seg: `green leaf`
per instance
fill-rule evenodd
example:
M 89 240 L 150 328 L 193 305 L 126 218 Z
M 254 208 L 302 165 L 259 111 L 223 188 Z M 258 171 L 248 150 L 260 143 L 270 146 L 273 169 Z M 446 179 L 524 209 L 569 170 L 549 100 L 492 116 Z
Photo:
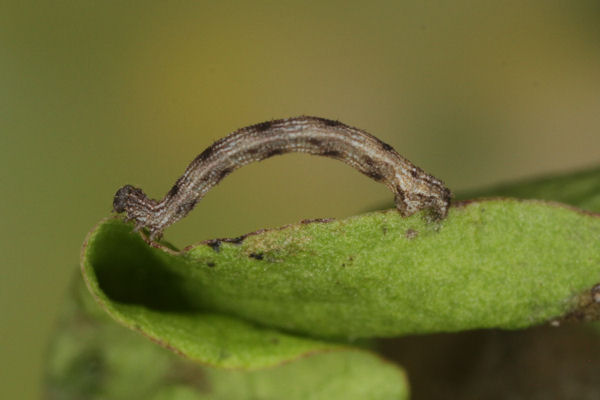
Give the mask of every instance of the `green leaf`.
M 499 199 L 456 203 L 446 220 L 431 224 L 419 215 L 402 219 L 395 210 L 367 214 L 339 221 L 303 223 L 268 231 L 259 231 L 234 240 L 213 240 L 178 251 L 167 244 L 150 246 L 118 217 L 104 220 L 90 232 L 82 251 L 82 270 L 88 288 L 99 305 L 115 320 L 186 358 L 178 357 L 131 332 L 123 331 L 92 303 L 80 302 L 79 308 L 52 348 L 50 383 L 51 395 L 60 398 L 238 399 L 257 398 L 407 398 L 407 388 L 403 372 L 366 351 L 356 349 L 338 340 L 489 328 L 517 329 L 556 319 L 592 320 L 600 315 L 593 286 L 600 281 L 600 217 L 554 203 Z M 479 194 L 525 196 L 566 201 L 593 211 L 599 211 L 600 170 L 498 188 Z M 206 365 L 247 370 L 228 371 Z M 130 383 L 143 378 L 144 387 Z M 101 365 L 97 370 L 84 367 Z
M 215 366 L 242 368 L 257 368 L 274 365 L 312 352 L 336 349 L 342 349 L 341 345 L 292 335 L 273 329 L 266 328 L 204 307 L 192 294 L 199 289 L 197 280 L 178 273 L 184 271 L 194 274 L 194 270 L 187 267 L 186 257 L 176 256 L 167 251 L 150 247 L 136 234 L 132 234 L 130 226 L 115 218 L 101 223 L 90 235 L 84 248 L 83 259 L 84 276 L 89 288 L 104 309 L 118 322 L 145 335 L 163 346 L 194 360 Z
M 457 196 L 458 199 L 470 199 L 478 197 L 503 196 L 507 196 L 525 199 L 535 199 L 560 202 L 593 212 L 600 213 L 600 167 L 592 169 L 578 172 L 532 179 L 514 183 L 510 183 L 479 190 L 462 193 Z
M 420 215 L 402 219 L 394 210 L 372 213 L 339 221 L 307 223 L 252 234 L 235 242 L 220 241 L 200 244 L 178 253 L 164 246 L 150 247 L 120 219 L 106 219 L 91 232 L 82 253 L 83 274 L 93 295 L 116 320 L 193 359 L 216 365 L 232 367 L 260 367 L 277 363 L 310 352 L 343 346 L 308 337 L 376 337 L 485 328 L 515 329 L 534 325 L 563 315 L 576 306 L 578 296 L 600 280 L 600 218 L 554 204 L 506 199 L 476 202 L 453 208 L 447 219 L 438 224 L 426 222 Z
M 78 281 L 62 313 L 58 331 L 50 346 L 46 377 L 46 398 L 56 399 L 123 400 L 137 399 L 158 400 L 186 400 L 303 399 L 406 399 L 408 395 L 406 377 L 399 368 L 369 352 L 358 350 L 317 353 L 277 367 L 256 371 L 233 371 L 202 365 L 178 356 L 115 323 L 96 304 Z

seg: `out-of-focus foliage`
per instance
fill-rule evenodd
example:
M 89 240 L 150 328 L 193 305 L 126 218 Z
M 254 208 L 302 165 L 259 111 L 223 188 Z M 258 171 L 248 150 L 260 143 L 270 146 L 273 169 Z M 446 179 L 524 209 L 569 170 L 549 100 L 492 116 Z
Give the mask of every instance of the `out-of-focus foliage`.
M 408 395 L 406 378 L 399 368 L 371 353 L 360 350 L 317 353 L 277 367 L 256 371 L 230 370 L 215 368 L 183 358 L 116 324 L 98 306 L 87 292 L 82 282 L 78 280 L 61 316 L 59 333 L 53 339 L 46 378 L 48 399 L 129 400 L 133 399 L 164 400 L 210 400 L 292 399 L 406 399 Z M 285 339 L 280 344 L 281 333 L 263 336 L 266 346 L 286 346 Z M 235 329 L 233 325 L 225 326 L 217 320 L 213 330 L 223 332 L 225 343 L 234 332 L 224 332 L 224 328 Z M 217 347 L 224 359 L 228 357 L 223 347 Z M 176 331 L 179 326 L 170 326 L 171 331 Z M 207 347 L 215 343 L 203 343 Z
M 459 199 L 471 199 L 475 197 L 498 196 L 507 196 L 525 199 L 536 199 L 560 202 L 568 204 L 589 211 L 600 213 L 600 168 L 595 168 L 574 173 L 535 179 L 530 179 L 516 183 L 510 183 L 496 186 L 480 190 L 460 193 Z

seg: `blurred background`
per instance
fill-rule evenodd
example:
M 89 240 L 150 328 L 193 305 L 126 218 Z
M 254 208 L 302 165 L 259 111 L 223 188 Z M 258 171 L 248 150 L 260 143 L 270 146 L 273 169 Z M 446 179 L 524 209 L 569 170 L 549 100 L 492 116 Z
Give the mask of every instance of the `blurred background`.
M 8 399 L 40 398 L 44 352 L 67 287 L 76 272 L 80 247 L 88 229 L 110 213 L 113 193 L 126 182 L 142 187 L 151 197 L 161 198 L 196 155 L 217 139 L 238 128 L 266 120 L 304 114 L 336 119 L 371 132 L 458 191 L 526 177 L 583 168 L 600 163 L 600 3 L 591 0 L 546 2 L 541 0 L 486 2 L 467 1 L 275 2 L 102 2 L 80 1 L 42 2 L 6 1 L 0 5 L 0 173 L 2 177 L 0 247 L 0 397 Z M 190 216 L 166 231 L 166 238 L 181 247 L 205 239 L 238 235 L 264 227 L 273 227 L 308 218 L 349 216 L 393 201 L 390 191 L 339 162 L 305 155 L 286 155 L 240 169 L 208 194 Z

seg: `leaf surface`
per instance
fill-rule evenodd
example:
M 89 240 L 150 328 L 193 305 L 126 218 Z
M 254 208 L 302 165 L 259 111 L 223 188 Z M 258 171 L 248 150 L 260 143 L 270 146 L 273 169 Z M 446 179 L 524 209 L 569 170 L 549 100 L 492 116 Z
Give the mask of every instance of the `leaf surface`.
M 94 302 L 78 281 L 60 317 L 59 330 L 51 342 L 46 373 L 46 396 L 52 399 L 126 400 L 135 399 L 162 400 L 220 400 L 283 399 L 298 400 L 307 398 L 329 400 L 395 399 L 402 400 L 408 397 L 408 387 L 405 375 L 400 368 L 367 351 L 358 350 L 317 353 L 277 367 L 254 371 L 230 370 L 203 365 L 178 356 L 125 329 L 107 316 Z
M 165 247 L 153 248 L 131 231 L 131 226 L 115 218 L 103 221 L 90 234 L 82 253 L 82 268 L 88 287 L 103 307 L 118 321 L 193 359 L 219 366 L 253 368 L 271 365 L 312 352 L 345 347 L 322 338 L 363 338 L 487 328 L 517 329 L 540 323 L 564 314 L 576 306 L 577 296 L 600 281 L 600 218 L 555 204 L 505 199 L 475 202 L 452 208 L 448 218 L 440 223 L 430 223 L 420 216 L 401 218 L 394 210 L 367 214 L 338 221 L 306 223 L 252 234 L 233 242 L 211 241 L 177 252 Z
M 512 197 L 524 199 L 534 199 L 560 202 L 600 214 L 600 167 L 572 173 L 529 179 L 518 182 L 503 184 L 459 194 L 457 199 L 472 199 L 478 197 L 489 197 L 493 196 Z

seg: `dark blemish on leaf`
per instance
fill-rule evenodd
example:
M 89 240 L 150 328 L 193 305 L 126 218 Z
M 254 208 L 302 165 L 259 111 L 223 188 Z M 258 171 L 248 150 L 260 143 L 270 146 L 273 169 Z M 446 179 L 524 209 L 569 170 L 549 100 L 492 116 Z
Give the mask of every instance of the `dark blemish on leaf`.
M 251 253 L 250 252 L 249 257 L 253 258 L 257 260 L 263 260 L 264 257 L 262 253 Z
M 269 339 L 270 344 L 276 345 L 279 344 L 280 341 L 279 338 L 275 337 L 273 337 Z
M 316 218 L 314 219 L 306 219 L 299 222 L 302 224 L 321 223 L 326 223 L 331 222 L 335 220 L 334 218 Z
M 410 228 L 406 230 L 405 237 L 410 240 L 413 239 L 418 236 L 418 231 L 415 230 L 411 228 Z
M 228 239 L 227 239 L 222 240 L 235 245 L 241 245 L 246 237 L 247 236 L 239 236 L 239 237 Z
M 212 248 L 216 253 L 220 252 L 223 243 L 230 243 L 234 245 L 241 245 L 247 236 L 248 236 L 260 233 L 259 231 L 251 233 L 239 237 L 233 238 L 210 239 L 201 243 Z M 188 250 L 194 246 L 190 246 L 185 248 Z
M 560 318 L 550 322 L 552 326 L 559 326 L 564 322 L 588 322 L 600 320 L 600 284 L 596 284 L 590 289 L 577 296 L 574 307 L 567 314 Z
M 600 284 L 596 284 L 590 291 L 592 299 L 595 303 L 600 303 Z
M 207 266 L 212 268 L 213 267 L 216 265 L 215 262 L 209 261 L 208 263 L 207 261 Z
M 212 248 L 216 253 L 220 252 L 221 245 L 222 241 L 219 239 L 213 239 L 215 240 L 210 240 L 205 243 Z

